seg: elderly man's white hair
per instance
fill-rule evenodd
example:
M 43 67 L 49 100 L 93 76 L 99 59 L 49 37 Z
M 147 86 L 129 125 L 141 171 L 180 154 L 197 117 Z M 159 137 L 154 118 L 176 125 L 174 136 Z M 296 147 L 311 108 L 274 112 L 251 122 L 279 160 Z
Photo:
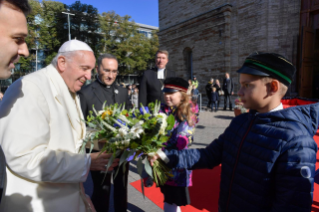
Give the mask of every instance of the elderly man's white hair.
M 93 52 L 93 50 L 85 43 L 81 41 L 77 40 L 72 40 L 65 42 L 60 48 L 57 55 L 54 58 L 51 63 L 54 67 L 57 67 L 58 58 L 61 56 L 63 56 L 67 58 L 67 59 L 71 59 L 74 54 L 78 51 L 88 51 Z

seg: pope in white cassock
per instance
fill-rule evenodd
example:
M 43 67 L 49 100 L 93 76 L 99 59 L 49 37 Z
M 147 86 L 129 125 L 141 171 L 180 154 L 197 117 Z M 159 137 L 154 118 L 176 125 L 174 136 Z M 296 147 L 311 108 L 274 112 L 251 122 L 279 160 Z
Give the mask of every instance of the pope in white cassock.
M 74 40 L 64 43 L 61 47 L 57 56 L 53 59 L 52 64 L 43 69 L 22 78 L 13 83 L 7 91 L 0 106 L 0 143 L 7 159 L 7 182 L 6 193 L 0 211 L 19 212 L 27 212 L 31 211 L 38 212 L 72 212 L 95 211 L 93 206 L 84 194 L 82 183 L 86 180 L 89 169 L 104 171 L 110 154 L 103 153 L 81 154 L 79 150 L 86 132 L 85 124 L 81 120 L 83 119 L 79 101 L 76 92 L 80 90 L 86 80 L 91 79 L 91 71 L 95 65 L 95 59 L 92 49 L 86 44 L 80 41 Z M 111 171 L 118 161 L 112 164 Z

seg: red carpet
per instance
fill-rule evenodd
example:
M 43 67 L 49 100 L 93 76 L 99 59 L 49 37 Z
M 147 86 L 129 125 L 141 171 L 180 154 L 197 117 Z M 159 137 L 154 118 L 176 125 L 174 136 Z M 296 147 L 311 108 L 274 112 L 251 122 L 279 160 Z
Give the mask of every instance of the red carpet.
M 182 212 L 211 212 L 215 211 L 217 212 L 218 204 L 219 188 L 221 167 L 219 166 L 211 170 L 207 169 L 199 170 L 195 170 L 193 173 L 193 186 L 189 188 L 191 203 L 191 205 L 181 207 Z M 160 189 L 153 185 L 153 187 L 145 188 L 145 196 L 149 198 L 152 201 L 158 206 L 163 209 L 163 201 L 164 199 Z M 139 179 L 138 181 L 132 182 L 131 185 L 139 191 L 141 192 L 141 183 Z
M 221 167 L 219 166 L 211 170 L 207 169 L 199 170 L 195 170 L 193 174 L 193 186 L 188 190 L 190 191 L 191 205 L 186 206 L 181 208 L 183 212 L 217 212 L 218 210 L 219 185 L 220 181 L 220 175 Z M 159 189 L 154 186 L 149 188 L 145 188 L 145 195 L 158 206 L 163 209 L 163 196 Z M 314 186 L 314 195 L 313 199 L 312 212 L 319 212 L 319 185 L 315 183 Z M 141 183 L 139 179 L 138 181 L 132 182 L 131 185 L 139 191 L 141 192 Z M 314 139 L 319 147 L 319 129 L 314 137 Z M 317 156 L 316 170 L 319 169 L 319 153 L 318 151 Z

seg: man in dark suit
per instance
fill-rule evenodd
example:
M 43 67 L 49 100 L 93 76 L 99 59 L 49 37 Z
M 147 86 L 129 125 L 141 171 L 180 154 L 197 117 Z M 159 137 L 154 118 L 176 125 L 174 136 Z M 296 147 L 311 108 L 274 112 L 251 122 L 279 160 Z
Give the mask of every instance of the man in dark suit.
M 230 98 L 232 94 L 233 96 L 233 88 L 234 86 L 232 80 L 229 75 L 229 73 L 225 73 L 225 78 L 223 82 L 224 99 L 224 108 L 222 109 L 226 110 L 227 106 L 227 102 L 229 102 L 229 109 L 232 110 L 232 103 Z
M 168 51 L 164 50 L 159 50 L 158 52 L 157 50 L 155 61 L 156 67 L 152 69 L 144 71 L 144 73 L 140 82 L 139 100 L 139 104 L 141 103 L 146 106 L 151 102 L 155 102 L 157 100 L 162 101 L 160 102 L 164 103 L 164 98 L 162 90 L 164 85 L 163 83 L 164 79 L 175 76 L 175 73 L 167 70 L 166 68 L 167 62 L 168 64 L 169 58 L 168 60 L 169 55 Z
M 0 0 L 0 44 L 1 48 L 0 57 L 0 79 L 5 79 L 9 78 L 11 74 L 11 70 L 15 67 L 14 63 L 18 62 L 21 55 L 22 56 L 27 57 L 29 54 L 28 48 L 25 39 L 28 33 L 26 17 L 30 12 L 31 8 L 27 0 Z M 5 193 L 6 183 L 6 160 L 1 145 L 0 147 L 0 202 Z
M 108 54 L 103 54 L 98 59 L 98 75 L 96 81 L 82 88 L 78 93 L 80 97 L 81 106 L 83 114 L 86 120 L 93 105 L 97 111 L 102 110 L 103 103 L 106 101 L 106 105 L 110 105 L 116 103 L 121 104 L 125 104 L 128 109 L 130 106 L 127 89 L 116 85 L 115 81 L 118 74 L 118 62 L 115 56 Z M 89 175 L 88 178 L 84 185 L 86 192 L 91 198 L 97 212 L 107 212 L 109 209 L 109 204 L 111 185 L 111 178 L 112 174 L 109 172 L 103 182 L 104 174 L 99 171 L 91 171 L 90 172 L 92 179 Z M 114 187 L 114 206 L 115 212 L 126 212 L 127 208 L 127 192 L 128 170 L 128 163 L 124 174 L 122 167 L 117 167 L 120 169 L 117 176 L 113 181 Z M 102 180 L 103 184 L 101 186 Z M 93 194 L 92 190 L 93 187 Z

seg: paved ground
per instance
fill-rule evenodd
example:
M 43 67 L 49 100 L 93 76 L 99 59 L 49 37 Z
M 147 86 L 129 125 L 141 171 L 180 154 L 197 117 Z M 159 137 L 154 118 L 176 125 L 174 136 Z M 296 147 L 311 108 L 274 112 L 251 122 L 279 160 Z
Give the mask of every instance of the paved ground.
M 210 143 L 222 133 L 223 133 L 226 127 L 227 127 L 234 116 L 233 111 L 226 111 L 220 110 L 217 112 L 210 112 L 210 110 L 206 111 L 206 106 L 200 113 L 200 120 L 196 127 L 194 143 L 190 148 L 202 148 L 206 146 Z M 163 210 L 161 209 L 152 202 L 147 197 L 143 198 L 142 194 L 129 184 L 128 187 L 128 212 L 162 212 Z M 137 174 L 136 163 L 130 163 L 129 182 L 130 183 L 140 179 L 139 175 Z M 113 212 L 112 206 L 111 204 L 109 212 Z M 220 107 L 222 108 L 223 104 L 221 103 Z

